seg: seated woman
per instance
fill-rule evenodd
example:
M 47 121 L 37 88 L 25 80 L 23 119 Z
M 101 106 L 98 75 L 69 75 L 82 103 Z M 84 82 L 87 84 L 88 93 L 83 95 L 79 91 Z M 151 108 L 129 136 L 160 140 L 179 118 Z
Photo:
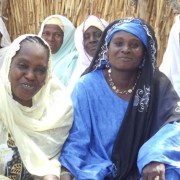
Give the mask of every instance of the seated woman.
M 105 28 L 108 24 L 105 20 L 101 19 L 94 15 L 89 15 L 85 20 L 80 26 L 78 26 L 75 32 L 75 45 L 78 52 L 78 56 L 77 65 L 73 73 L 69 83 L 68 88 L 70 92 L 73 90 L 75 84 L 80 77 L 83 72 L 84 72 L 86 68 L 88 68 L 90 64 L 98 46 L 101 35 Z
M 104 31 L 101 38 L 99 46 L 90 66 L 82 77 L 78 81 L 72 93 L 72 98 L 74 110 L 74 123 L 67 140 L 64 145 L 62 153 L 59 159 L 64 168 L 61 179 L 66 180 L 74 177 L 79 180 L 89 179 L 94 180 L 112 179 L 115 180 L 139 180 L 143 174 L 144 179 L 151 180 L 155 178 L 163 180 L 166 173 L 165 165 L 171 167 L 171 172 L 170 176 L 175 179 L 180 177 L 179 171 L 180 167 L 179 163 L 175 163 L 176 159 L 180 163 L 180 156 L 175 156 L 180 154 L 179 143 L 180 145 L 179 133 L 170 132 L 174 140 L 174 144 L 167 141 L 163 140 L 170 149 L 164 154 L 170 157 L 168 161 L 161 161 L 161 159 L 153 159 L 145 162 L 141 161 L 138 170 L 137 161 L 139 151 L 141 146 L 160 130 L 166 129 L 167 133 L 170 121 L 178 130 L 180 117 L 179 104 L 180 99 L 174 89 L 168 78 L 156 68 L 157 48 L 157 43 L 153 29 L 144 20 L 133 18 L 124 18 L 112 22 Z M 152 152 L 152 148 L 146 148 L 146 154 Z M 161 147 L 155 146 L 160 151 L 156 154 L 161 154 Z M 179 148 L 172 149 L 174 145 Z
M 1 16 L 0 18 L 0 69 L 1 69 L 4 59 L 5 54 L 7 50 L 7 48 L 11 43 L 10 37 L 5 24 Z
M 52 78 L 50 68 L 50 50 L 48 44 L 41 38 L 35 35 L 22 35 L 13 41 L 8 49 L 2 69 L 2 73 L 0 82 L 0 96 L 1 94 L 0 108 L 0 179 L 5 179 L 34 180 L 38 179 L 51 180 L 58 180 L 60 176 L 61 166 L 58 160 L 62 147 L 72 125 L 72 104 L 70 98 L 66 94 L 59 80 Z
M 78 56 L 74 43 L 74 36 L 75 28 L 71 21 L 65 17 L 61 15 L 53 15 L 49 16 L 42 22 L 39 34 L 41 37 L 47 41 L 51 49 L 52 57 L 52 71 L 65 86 L 67 86 L 76 65 L 76 63 Z

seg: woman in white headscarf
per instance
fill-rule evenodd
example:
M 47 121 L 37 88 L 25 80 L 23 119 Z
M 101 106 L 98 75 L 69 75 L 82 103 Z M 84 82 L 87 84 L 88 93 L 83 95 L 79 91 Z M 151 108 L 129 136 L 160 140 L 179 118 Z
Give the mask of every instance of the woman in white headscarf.
M 52 73 L 56 75 L 61 82 L 66 86 L 68 85 L 70 79 L 76 65 L 77 60 L 78 56 L 77 50 L 76 50 L 74 42 L 74 36 L 75 28 L 71 21 L 67 18 L 64 16 L 55 14 L 55 15 L 48 16 L 42 23 L 40 28 L 39 35 L 44 39 L 45 39 L 50 46 L 52 54 L 52 62 L 51 67 L 52 69 Z
M 78 52 L 78 56 L 77 65 L 70 80 L 68 88 L 71 93 L 72 90 L 76 82 L 80 77 L 81 75 L 90 64 L 98 46 L 101 35 L 105 28 L 108 24 L 105 20 L 101 19 L 94 15 L 89 15 L 85 20 L 80 26 L 78 26 L 75 32 L 75 45 Z
M 58 80 L 51 76 L 50 65 L 50 50 L 48 45 L 41 37 L 34 35 L 23 35 L 14 40 L 8 49 L 2 69 L 2 74 L 0 82 L 0 97 L 1 95 L 0 107 L 0 179 L 17 179 L 22 180 L 26 179 L 31 180 L 35 180 L 39 178 L 46 180 L 58 180 L 60 177 L 61 166 L 57 159 L 61 152 L 61 149 L 67 137 L 72 124 L 72 106 L 70 98 L 66 94 L 62 85 Z
M 179 96 L 180 96 L 180 19 L 177 19 L 175 23 L 173 25 L 170 31 L 167 47 L 164 55 L 163 60 L 159 68 L 170 80 Z
M 8 45 L 9 46 L 11 42 L 10 37 L 5 24 L 3 21 L 2 17 L 0 17 L 0 69 L 1 69 L 4 59 L 5 54 L 7 50 Z

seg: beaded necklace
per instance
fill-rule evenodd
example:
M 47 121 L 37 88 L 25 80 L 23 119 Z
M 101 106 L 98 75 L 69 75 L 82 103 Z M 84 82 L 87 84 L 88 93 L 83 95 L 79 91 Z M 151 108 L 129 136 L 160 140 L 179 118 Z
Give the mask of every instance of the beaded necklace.
M 116 86 L 112 79 L 111 74 L 111 68 L 108 69 L 109 84 L 114 91 L 118 94 L 131 94 L 135 88 L 137 81 L 137 79 L 134 85 L 133 84 L 132 88 L 128 89 L 129 90 L 120 91 Z M 139 76 L 139 74 L 137 77 L 138 80 Z

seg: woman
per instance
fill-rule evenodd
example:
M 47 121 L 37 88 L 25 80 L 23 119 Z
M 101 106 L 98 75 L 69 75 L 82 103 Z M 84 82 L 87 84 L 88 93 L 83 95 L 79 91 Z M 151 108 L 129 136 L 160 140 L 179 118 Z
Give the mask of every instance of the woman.
M 46 40 L 51 48 L 52 56 L 52 71 L 65 86 L 67 86 L 76 65 L 77 58 L 78 56 L 74 43 L 74 35 L 75 29 L 74 25 L 70 22 L 70 20 L 65 17 L 61 15 L 51 15 L 46 18 L 42 23 L 39 34 L 42 38 Z
M 161 71 L 169 78 L 178 94 L 180 97 L 180 62 L 179 64 L 180 60 L 180 19 L 177 19 L 177 20 L 173 25 L 170 32 L 168 41 L 167 48 L 164 55 L 163 60 L 160 66 L 160 71 Z
M 64 167 L 64 176 L 63 180 L 70 178 L 70 174 L 79 180 L 83 179 L 100 180 L 104 179 L 125 180 L 135 180 L 140 179 L 140 173 L 143 174 L 143 179 L 151 180 L 157 177 L 162 180 L 165 173 L 164 162 L 153 162 L 149 164 L 141 171 L 137 166 L 137 158 L 140 147 L 158 131 L 165 122 L 175 121 L 180 119 L 180 113 L 177 109 L 179 107 L 177 103 L 180 99 L 174 90 L 170 82 L 155 66 L 157 47 L 156 40 L 154 32 L 150 26 L 142 20 L 131 18 L 126 18 L 115 21 L 108 26 L 103 33 L 99 46 L 90 66 L 87 70 L 85 75 L 80 78 L 73 91 L 72 96 L 74 111 L 74 123 L 64 147 L 59 160 Z M 173 159 L 167 164 L 172 165 Z M 173 149 L 170 143 L 166 144 Z
M 0 69 L 1 69 L 4 59 L 5 54 L 7 50 L 8 45 L 9 46 L 11 42 L 10 37 L 5 24 L 3 21 L 2 17 L 0 17 Z
M 60 176 L 60 172 L 61 166 L 57 158 L 60 155 L 63 144 L 67 137 L 72 124 L 72 107 L 70 99 L 65 93 L 58 79 L 53 79 L 51 75 L 50 66 L 50 51 L 49 47 L 45 41 L 36 35 L 23 35 L 14 40 L 7 52 L 4 63 L 2 68 L 2 72 L 0 88 L 1 101 L 0 102 L 0 170 L 0 179 L 17 179 L 22 180 L 26 179 L 31 180 L 35 179 L 58 180 Z
M 69 83 L 68 88 L 70 91 L 70 93 L 73 89 L 75 84 L 80 77 L 81 75 L 90 64 L 98 46 L 101 35 L 105 28 L 108 24 L 105 20 L 101 19 L 94 15 L 91 15 L 86 18 L 86 20 L 79 26 L 78 26 L 75 32 L 75 45 L 78 52 L 78 56 L 77 65 L 74 71 Z

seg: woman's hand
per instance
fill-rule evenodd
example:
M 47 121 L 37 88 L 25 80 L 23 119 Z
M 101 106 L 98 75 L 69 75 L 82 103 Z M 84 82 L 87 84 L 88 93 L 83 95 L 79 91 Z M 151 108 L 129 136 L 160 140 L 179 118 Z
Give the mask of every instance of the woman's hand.
M 152 162 L 148 164 L 144 167 L 142 175 L 143 180 L 165 180 L 165 165 L 162 163 L 156 162 Z
M 57 176 L 53 175 L 47 175 L 43 177 L 42 180 L 60 180 Z

